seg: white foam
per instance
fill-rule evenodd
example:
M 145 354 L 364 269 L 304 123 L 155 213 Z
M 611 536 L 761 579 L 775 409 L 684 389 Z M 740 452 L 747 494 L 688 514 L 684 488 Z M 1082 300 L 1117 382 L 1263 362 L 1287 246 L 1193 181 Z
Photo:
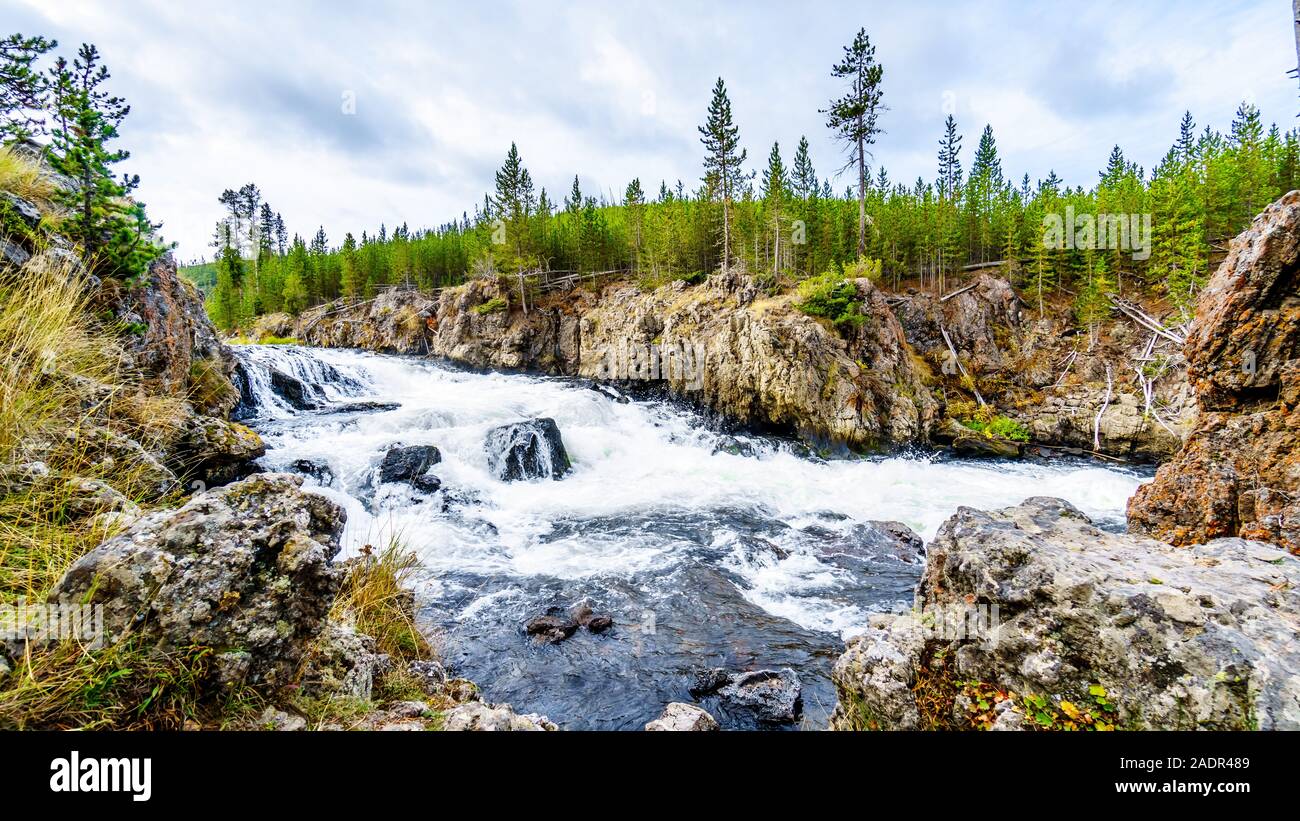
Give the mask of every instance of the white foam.
M 364 395 L 349 398 L 402 403 L 399 409 L 364 415 L 346 425 L 336 416 L 303 417 L 267 434 L 269 468 L 283 467 L 298 459 L 327 460 L 338 482 L 320 491 L 346 506 L 349 518 L 344 540 L 349 553 L 399 533 L 431 570 L 576 579 L 604 575 L 624 576 L 676 563 L 692 545 L 656 535 L 595 533 L 552 538 L 554 523 L 607 517 L 644 519 L 665 513 L 706 515 L 720 509 L 761 510 L 796 527 L 829 510 L 857 520 L 900 520 L 928 540 L 959 505 L 998 509 L 1037 495 L 1062 496 L 1096 519 L 1120 521 L 1127 500 L 1143 480 L 1134 473 L 1077 463 L 984 463 L 905 458 L 820 462 L 769 449 L 759 459 L 713 452 L 721 438 L 703 429 L 697 417 L 671 405 L 634 402 L 619 404 L 604 392 L 560 380 L 514 375 L 476 375 L 423 361 L 336 350 L 293 351 L 318 358 L 362 383 Z M 727 555 L 720 563 L 742 578 L 747 598 L 762 608 L 813 629 L 853 631 L 866 616 L 834 597 L 844 571 L 798 549 L 781 560 L 745 558 L 734 544 L 716 542 L 713 548 Z M 396 443 L 437 445 L 443 459 L 433 470 L 446 487 L 481 499 L 478 525 L 460 523 L 443 514 L 439 506 L 403 489 L 381 497 L 382 507 L 372 515 L 356 497 L 384 450 Z M 500 482 L 490 475 L 482 442 L 489 427 L 534 417 L 554 417 L 574 467 L 563 481 Z M 274 366 L 290 353 L 263 347 L 254 356 Z

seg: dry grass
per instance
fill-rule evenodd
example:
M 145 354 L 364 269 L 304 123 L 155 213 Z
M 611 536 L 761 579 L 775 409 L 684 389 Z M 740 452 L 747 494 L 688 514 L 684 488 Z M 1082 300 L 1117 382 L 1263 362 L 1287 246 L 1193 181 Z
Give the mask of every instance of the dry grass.
M 106 452 L 97 428 L 113 428 L 151 449 L 178 436 L 185 409 L 182 400 L 145 395 L 122 372 L 122 354 L 110 331 L 96 324 L 87 308 L 87 287 L 65 263 L 37 254 L 16 275 L 0 278 L 0 481 L 0 600 L 22 595 L 39 599 L 69 564 L 112 533 L 114 524 L 88 515 L 72 477 L 101 480 L 135 503 L 157 495 L 152 466 L 142 459 Z
M 41 206 L 48 206 L 54 189 L 50 180 L 43 176 L 38 165 L 27 156 L 10 146 L 0 146 L 0 190 L 14 194 Z
M 83 408 L 80 397 L 71 397 L 78 382 L 90 382 L 113 387 L 120 384 L 120 354 L 110 336 L 88 322 L 86 286 L 67 263 L 37 254 L 13 277 L 0 278 L 0 350 L 5 354 L 0 366 L 0 464 L 12 462 L 21 444 L 47 436 L 51 431 L 64 429 L 71 417 L 94 412 L 98 407 Z
M 377 552 L 367 546 L 348 574 L 331 610 L 330 618 L 337 622 L 351 624 L 360 632 L 374 637 L 378 651 L 403 659 L 429 659 L 435 655 L 433 647 L 415 624 L 413 595 L 406 585 L 411 574 L 420 564 L 417 556 L 394 537 L 385 548 Z

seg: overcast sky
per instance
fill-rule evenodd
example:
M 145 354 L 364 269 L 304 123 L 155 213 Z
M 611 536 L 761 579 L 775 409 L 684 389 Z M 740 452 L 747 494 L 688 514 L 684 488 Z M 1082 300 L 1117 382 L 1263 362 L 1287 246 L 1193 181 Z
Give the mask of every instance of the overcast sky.
M 513 139 L 536 182 L 559 200 L 578 173 L 585 193 L 620 192 L 634 175 L 653 194 L 661 179 L 693 187 L 701 174 L 698 133 L 716 77 L 725 77 L 751 169 L 762 166 L 775 140 L 788 162 L 800 135 L 808 135 L 819 175 L 832 175 L 844 163 L 818 112 L 839 89 L 828 71 L 859 26 L 865 26 L 885 67 L 883 134 L 874 157 L 899 182 L 934 177 L 936 145 L 945 115 L 952 110 L 965 137 L 962 158 L 966 169 L 984 123 L 992 124 L 1006 171 L 1038 180 L 1054 168 L 1068 183 L 1092 186 L 1114 143 L 1149 170 L 1170 146 L 1185 108 L 1203 125 L 1225 130 L 1243 98 L 1259 105 L 1266 121 L 1290 128 L 1300 107 L 1296 82 L 1285 75 L 1297 62 L 1286 0 L 1050 3 L 808 2 L 760 3 L 356 2 L 235 2 L 0 0 L 5 30 L 56 37 L 69 55 L 83 40 L 97 44 L 113 74 L 111 89 L 132 104 L 120 144 L 134 153 L 122 168 L 143 178 L 139 193 L 183 260 L 207 254 L 221 190 L 254 180 L 293 231 L 309 236 L 322 223 L 335 245 L 345 232 L 407 223 L 413 228 L 440 225 L 480 202 Z M 346 95 L 355 98 L 355 114 L 344 113 Z

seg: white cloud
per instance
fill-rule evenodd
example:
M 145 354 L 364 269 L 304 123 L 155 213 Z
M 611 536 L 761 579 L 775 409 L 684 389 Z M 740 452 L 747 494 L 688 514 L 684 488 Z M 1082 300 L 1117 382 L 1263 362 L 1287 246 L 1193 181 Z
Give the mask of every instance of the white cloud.
M 1047 8 L 1004 3 L 972 8 L 917 1 L 883 15 L 859 2 L 817 5 L 757 4 L 730 11 L 681 2 L 617 8 L 588 2 L 564 7 L 523 2 L 486 8 L 387 2 L 350 7 L 234 0 L 213 8 L 151 0 L 105 4 L 79 0 L 0 0 L 0 8 L 16 29 L 58 37 L 67 50 L 83 40 L 96 42 L 113 72 L 112 88 L 133 105 L 122 143 L 134 152 L 126 165 L 143 179 L 141 195 L 185 259 L 206 252 L 221 190 L 255 180 L 292 229 L 308 235 L 323 223 L 332 240 L 386 223 L 434 226 L 475 208 L 512 140 L 516 142 L 536 181 L 559 199 L 579 172 L 585 192 L 618 194 L 634 175 L 653 191 L 661 179 L 695 185 L 700 173 L 698 133 L 715 77 L 725 76 L 752 168 L 761 167 L 774 140 L 789 157 L 801 133 L 808 135 L 819 173 L 831 175 L 841 159 L 818 111 L 838 89 L 828 70 L 859 25 L 867 25 L 886 69 L 886 131 L 874 154 L 898 182 L 933 177 L 935 145 L 943 122 L 945 90 L 955 95 L 968 165 L 984 122 L 992 123 L 1007 175 L 1040 178 L 1053 168 L 1069 182 L 1091 185 L 1114 142 L 1150 169 L 1169 146 L 1184 108 L 1201 122 L 1225 129 L 1240 99 L 1252 96 L 1269 118 L 1289 128 L 1296 108 L 1296 84 L 1284 74 L 1296 62 L 1285 5 L 1264 0 L 1227 6 L 1213 2 L 1103 3 Z M 338 112 L 343 89 L 358 92 L 356 117 Z

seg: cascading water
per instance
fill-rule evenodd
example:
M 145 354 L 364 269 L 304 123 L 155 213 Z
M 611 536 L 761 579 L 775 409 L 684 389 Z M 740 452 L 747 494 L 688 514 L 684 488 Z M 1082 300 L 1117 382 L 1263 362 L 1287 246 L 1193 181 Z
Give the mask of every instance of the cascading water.
M 263 467 L 311 474 L 305 485 L 343 504 L 349 515 L 343 543 L 348 554 L 398 535 L 421 556 L 424 569 L 417 590 L 421 619 L 437 631 L 443 659 L 456 673 L 478 682 L 488 700 L 547 715 L 567 728 L 638 729 L 671 701 L 692 701 L 689 689 L 700 669 L 794 669 L 802 680 L 804 727 L 823 728 L 836 699 L 828 674 L 845 638 L 863 628 L 870 613 L 907 608 L 923 557 L 880 520 L 902 522 L 928 540 L 959 505 L 996 509 L 1038 494 L 1065 497 L 1105 526 L 1122 527 L 1125 502 L 1143 480 L 1141 473 L 1078 461 L 974 462 L 897 457 L 829 462 L 807 457 L 794 445 L 763 437 L 732 436 L 709 429 L 698 415 L 674 403 L 629 400 L 610 388 L 557 378 L 471 373 L 428 361 L 343 351 L 249 345 L 238 349 L 255 412 L 251 420 L 269 446 Z M 516 422 L 554 419 L 572 466 L 563 478 L 502 481 L 498 454 L 486 447 L 490 432 Z M 580 631 L 561 644 L 538 645 L 523 633 L 526 621 L 553 608 L 568 609 L 584 601 L 616 625 L 601 635 Z M 420 483 L 379 482 L 379 462 L 397 446 L 436 446 L 441 454 Z M 276 390 L 276 370 L 306 385 L 314 406 L 303 410 Z M 707 699 L 704 703 L 727 727 L 753 726 L 753 718 Z

